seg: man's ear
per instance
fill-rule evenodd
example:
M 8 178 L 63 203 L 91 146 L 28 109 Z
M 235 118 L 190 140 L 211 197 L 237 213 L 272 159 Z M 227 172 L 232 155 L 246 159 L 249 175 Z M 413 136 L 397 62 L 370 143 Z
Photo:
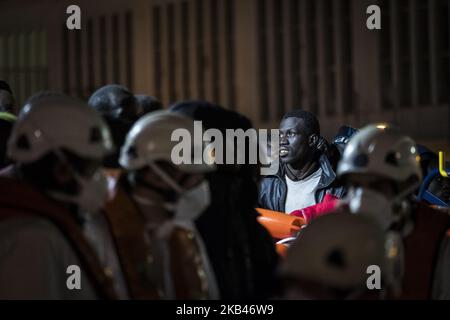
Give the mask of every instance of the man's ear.
M 308 143 L 310 147 L 316 147 L 319 140 L 319 136 L 317 134 L 313 134 L 309 136 Z

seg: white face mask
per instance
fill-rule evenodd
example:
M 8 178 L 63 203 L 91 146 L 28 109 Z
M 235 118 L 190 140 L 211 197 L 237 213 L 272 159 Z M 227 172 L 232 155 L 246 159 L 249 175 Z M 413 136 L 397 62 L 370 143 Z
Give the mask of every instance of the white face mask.
M 104 174 L 99 169 L 92 177 L 88 179 L 77 174 L 73 174 L 75 179 L 79 185 L 81 191 L 76 195 L 71 195 L 64 193 L 54 191 L 49 193 L 50 196 L 55 199 L 60 201 L 77 204 L 81 211 L 89 213 L 95 213 L 101 209 L 107 199 L 108 189 L 107 180 Z
M 183 192 L 178 199 L 175 204 L 167 204 L 169 207 L 175 214 L 175 219 L 189 221 L 193 221 L 197 218 L 207 209 L 210 204 L 211 200 L 210 190 L 208 181 L 205 180 L 193 188 L 190 189 Z
M 107 199 L 108 191 L 108 185 L 106 177 L 101 170 L 98 170 L 89 180 L 80 176 L 76 177 L 76 179 L 79 184 L 81 188 L 81 192 L 77 195 L 76 200 L 79 206 L 83 209 L 89 212 L 96 212 L 102 208 Z
M 381 193 L 367 188 L 358 188 L 354 189 L 351 189 L 349 193 L 349 208 L 352 213 L 365 215 L 377 223 L 384 230 L 388 230 L 389 228 L 395 220 L 391 201 Z
M 54 150 L 59 159 L 68 165 L 76 182 L 79 184 L 80 191 L 77 195 L 72 195 L 56 191 L 48 192 L 49 195 L 56 200 L 64 202 L 76 204 L 82 212 L 92 214 L 100 210 L 103 206 L 107 199 L 108 193 L 108 182 L 106 177 L 103 172 L 99 169 L 89 178 L 86 178 L 80 175 L 69 163 L 63 153 L 58 150 Z
M 155 164 L 151 164 L 151 166 L 160 177 L 177 192 L 179 196 L 177 201 L 174 203 L 166 203 L 165 208 L 174 213 L 174 220 L 182 222 L 192 222 L 204 212 L 211 203 L 211 199 L 209 183 L 205 180 L 196 186 L 188 190 L 184 189 Z

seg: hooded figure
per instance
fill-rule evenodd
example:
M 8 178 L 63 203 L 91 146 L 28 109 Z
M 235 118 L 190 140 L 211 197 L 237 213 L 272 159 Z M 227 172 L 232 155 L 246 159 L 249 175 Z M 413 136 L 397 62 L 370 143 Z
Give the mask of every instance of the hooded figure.
M 264 299 L 272 296 L 276 288 L 275 279 L 275 270 L 278 259 L 272 240 L 268 232 L 257 221 L 258 214 L 255 209 L 257 203 L 259 166 L 247 163 L 242 165 L 230 164 L 217 164 L 217 170 L 207 176 L 211 187 L 211 205 L 201 217 L 196 220 L 196 224 L 203 238 L 213 267 L 217 276 L 221 297 L 225 299 Z M 227 129 L 239 129 L 246 130 L 252 128 L 251 122 L 244 116 L 238 113 L 224 109 L 223 107 L 202 101 L 187 101 L 177 103 L 171 107 L 170 111 L 186 115 L 197 121 L 201 121 L 204 129 L 218 129 L 225 138 Z

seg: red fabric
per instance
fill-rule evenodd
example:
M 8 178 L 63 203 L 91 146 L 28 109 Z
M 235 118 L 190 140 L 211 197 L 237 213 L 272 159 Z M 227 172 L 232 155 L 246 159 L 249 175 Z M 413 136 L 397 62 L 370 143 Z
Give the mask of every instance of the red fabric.
M 322 202 L 312 206 L 294 211 L 289 214 L 291 215 L 301 217 L 305 219 L 306 223 L 309 223 L 313 219 L 319 216 L 327 214 L 332 212 L 336 207 L 338 203 L 338 198 L 328 193 L 327 193 L 324 198 Z
M 392 298 L 403 300 L 422 300 L 431 298 L 432 289 L 435 273 L 436 263 L 441 245 L 450 224 L 450 217 L 447 213 L 433 209 L 423 202 L 418 204 L 415 212 L 414 231 L 404 239 L 405 258 L 403 282 L 401 295 Z

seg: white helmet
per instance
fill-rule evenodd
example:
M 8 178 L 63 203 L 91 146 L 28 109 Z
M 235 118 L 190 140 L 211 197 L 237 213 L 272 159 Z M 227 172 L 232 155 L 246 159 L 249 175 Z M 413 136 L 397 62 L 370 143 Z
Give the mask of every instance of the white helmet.
M 420 182 L 422 177 L 419 161 L 420 161 L 415 142 L 409 137 L 400 133 L 398 130 L 387 124 L 380 123 L 368 125 L 362 129 L 351 138 L 338 165 L 337 172 L 338 176 L 355 173 L 372 174 L 382 176 L 397 182 L 403 182 L 409 178 L 413 177 L 417 178 L 417 186 Z
M 384 238 L 381 229 L 364 217 L 345 213 L 336 213 L 317 218 L 304 228 L 297 239 L 288 250 L 286 260 L 281 270 L 282 274 L 286 277 L 299 280 L 307 280 L 336 289 L 362 289 L 365 285 L 368 277 L 367 268 L 372 265 L 378 265 L 383 271 L 384 259 Z
M 112 151 L 114 147 L 108 127 L 94 110 L 81 101 L 62 95 L 43 97 L 29 104 L 25 105 L 12 131 L 8 144 L 8 156 L 15 161 L 21 163 L 29 163 L 37 160 L 52 150 L 64 148 L 81 157 L 96 159 L 100 159 Z
M 126 138 L 125 144 L 122 146 L 119 162 L 122 167 L 128 170 L 134 170 L 142 168 L 159 160 L 163 160 L 173 163 L 182 171 L 189 173 L 197 173 L 206 172 L 214 170 L 215 166 L 212 158 L 204 162 L 203 155 L 203 132 L 194 132 L 194 120 L 176 113 L 165 111 L 154 111 L 140 118 L 133 126 Z M 179 156 L 177 145 L 179 147 L 181 143 L 187 148 L 182 151 L 189 151 L 188 157 L 187 161 L 180 161 L 179 157 L 175 162 L 175 157 Z

